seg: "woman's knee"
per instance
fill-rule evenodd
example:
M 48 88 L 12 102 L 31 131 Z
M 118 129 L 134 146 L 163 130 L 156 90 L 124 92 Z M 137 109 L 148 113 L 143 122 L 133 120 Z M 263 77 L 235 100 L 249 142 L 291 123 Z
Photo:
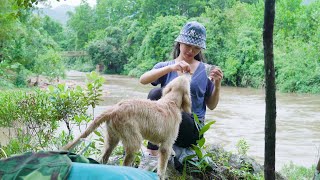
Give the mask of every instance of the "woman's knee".
M 184 112 L 182 114 L 182 121 L 180 125 L 178 136 L 178 137 L 175 144 L 181 147 L 190 147 L 192 143 L 193 144 L 196 144 L 196 142 L 199 138 L 199 132 L 196 126 L 192 115 Z
M 156 88 L 155 88 L 151 90 L 150 91 L 147 98 L 151 100 L 159 100 L 161 98 L 162 94 L 162 88 L 158 88 L 160 87 Z

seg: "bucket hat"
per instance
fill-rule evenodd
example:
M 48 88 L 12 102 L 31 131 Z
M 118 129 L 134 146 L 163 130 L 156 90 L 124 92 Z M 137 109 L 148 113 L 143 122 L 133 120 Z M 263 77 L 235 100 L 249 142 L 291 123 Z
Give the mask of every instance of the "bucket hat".
M 197 46 L 203 49 L 206 49 L 206 31 L 205 27 L 201 24 L 195 21 L 192 21 L 185 24 L 180 32 L 179 36 L 174 40 L 177 42 Z

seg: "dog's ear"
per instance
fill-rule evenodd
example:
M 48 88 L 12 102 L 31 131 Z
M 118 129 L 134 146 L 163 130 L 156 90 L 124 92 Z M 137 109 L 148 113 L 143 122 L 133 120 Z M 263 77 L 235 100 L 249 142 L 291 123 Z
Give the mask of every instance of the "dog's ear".
M 191 100 L 190 93 L 191 92 L 187 91 L 183 93 L 182 100 L 181 108 L 182 108 L 184 112 L 191 113 Z

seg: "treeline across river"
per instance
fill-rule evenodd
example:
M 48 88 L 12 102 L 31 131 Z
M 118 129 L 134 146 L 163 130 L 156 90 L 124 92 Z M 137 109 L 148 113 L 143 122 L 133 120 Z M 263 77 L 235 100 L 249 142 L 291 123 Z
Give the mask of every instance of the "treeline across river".
M 17 7 L 15 1 L 8 0 L 0 2 L 1 14 L 0 22 L 3 26 L 0 31 L 0 86 L 5 87 L 25 86 L 28 75 L 45 75 L 53 78 L 64 76 L 65 68 L 70 68 L 85 71 L 92 71 L 98 64 L 104 66 L 104 73 L 123 74 L 137 77 L 154 66 L 158 62 L 172 59 L 171 52 L 176 38 L 183 24 L 194 19 L 204 24 L 207 30 L 207 47 L 205 54 L 208 63 L 220 66 L 224 72 L 223 84 L 230 86 L 264 88 L 264 69 L 262 37 L 264 6 L 264 0 L 233 0 L 229 1 L 219 0 L 197 0 L 187 3 L 181 0 L 175 1 L 171 0 L 160 3 L 155 0 L 130 1 L 126 0 L 113 1 L 109 0 L 98 0 L 96 6 L 92 7 L 85 1 L 72 12 L 68 13 L 69 17 L 67 25 L 63 25 L 47 16 L 43 17 L 40 13 L 35 13 L 35 5 L 31 8 Z M 319 93 L 320 89 L 320 23 L 319 19 L 320 7 L 320 0 L 305 3 L 301 0 L 282 0 L 276 3 L 276 11 L 274 35 L 274 48 L 277 90 L 285 92 Z M 77 57 L 70 57 L 62 56 L 61 51 L 83 51 L 89 56 Z

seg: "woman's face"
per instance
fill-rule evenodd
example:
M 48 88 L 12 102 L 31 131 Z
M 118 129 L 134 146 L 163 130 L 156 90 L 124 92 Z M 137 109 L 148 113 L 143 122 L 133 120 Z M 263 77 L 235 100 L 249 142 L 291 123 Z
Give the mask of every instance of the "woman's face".
M 196 55 L 201 51 L 201 48 L 197 46 L 190 45 L 182 43 L 180 43 L 180 53 L 179 57 L 180 56 L 185 60 L 189 60 L 189 61 L 193 60 Z

